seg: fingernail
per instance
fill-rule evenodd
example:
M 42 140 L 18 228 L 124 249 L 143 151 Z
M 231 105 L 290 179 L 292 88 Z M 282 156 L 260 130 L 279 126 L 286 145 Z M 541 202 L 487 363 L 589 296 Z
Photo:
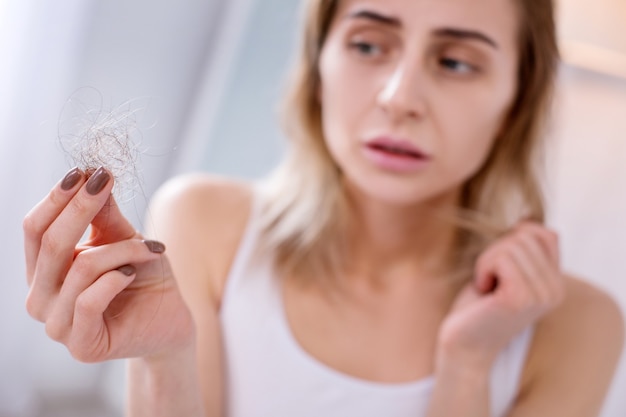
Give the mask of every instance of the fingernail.
M 83 174 L 79 168 L 74 168 L 68 172 L 63 179 L 61 183 L 61 189 L 65 191 L 71 190 L 80 180 Z
M 144 240 L 143 242 L 148 248 L 151 252 L 156 253 L 164 253 L 165 249 L 165 245 L 162 243 L 157 241 L 151 240 Z
M 129 276 L 130 276 L 136 273 L 136 269 L 134 266 L 130 265 L 125 265 L 117 269 L 119 271 L 123 273 L 124 275 Z
M 108 172 L 102 167 L 100 167 L 93 173 L 86 184 L 86 188 L 87 192 L 91 195 L 96 195 L 102 191 L 111 178 Z

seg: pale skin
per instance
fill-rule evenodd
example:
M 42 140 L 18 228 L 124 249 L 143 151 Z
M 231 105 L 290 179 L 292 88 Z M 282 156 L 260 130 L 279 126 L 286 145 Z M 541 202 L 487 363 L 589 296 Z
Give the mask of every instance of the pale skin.
M 353 203 L 355 226 L 349 231 L 354 250 L 349 270 L 341 277 L 351 297 L 344 304 L 331 303 L 320 287 L 302 287 L 287 279 L 283 298 L 291 331 L 301 346 L 315 358 L 345 374 L 380 382 L 406 382 L 434 375 L 436 381 L 428 416 L 490 417 L 488 374 L 499 351 L 528 325 L 537 325 L 518 396 L 508 417 L 560 416 L 583 417 L 597 416 L 622 348 L 624 324 L 618 307 L 607 294 L 561 271 L 557 235 L 543 225 L 522 221 L 480 255 L 472 282 L 457 286 L 442 278 L 453 232 L 449 224 L 424 220 L 433 208 L 445 210 L 455 203 L 460 185 L 482 164 L 515 91 L 517 13 L 511 3 L 504 1 L 419 0 L 355 1 L 341 2 L 320 58 L 321 92 L 325 136 L 330 151 L 345 174 L 345 187 Z M 27 275 L 30 288 L 26 307 L 33 317 L 45 323 L 49 336 L 65 345 L 78 360 L 90 362 L 129 356 L 129 416 L 219 416 L 224 414 L 219 311 L 225 281 L 250 211 L 251 191 L 246 183 L 200 175 L 171 180 L 153 199 L 145 235 L 166 243 L 165 254 L 155 243 L 147 242 L 123 217 L 110 197 L 113 181 L 102 170 L 88 180 L 82 172 L 73 172 L 53 189 L 27 216 L 24 223 Z M 361 155 L 359 145 L 373 135 L 399 135 L 433 156 L 427 168 L 407 175 L 383 170 Z M 93 227 L 90 241 L 78 242 L 90 223 Z

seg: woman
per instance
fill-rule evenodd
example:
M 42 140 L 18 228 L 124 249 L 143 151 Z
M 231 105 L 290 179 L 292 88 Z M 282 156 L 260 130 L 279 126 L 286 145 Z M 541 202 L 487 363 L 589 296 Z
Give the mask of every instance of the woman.
M 200 175 L 171 180 L 153 199 L 146 235 L 160 240 L 146 240 L 123 218 L 110 195 L 114 180 L 104 167 L 89 175 L 73 169 L 24 220 L 28 284 L 27 311 L 45 324 L 49 336 L 65 344 L 77 359 L 88 362 L 129 357 L 128 406 L 130 416 L 510 416 L 592 416 L 598 413 L 622 347 L 624 327 L 619 309 L 606 294 L 560 271 L 557 235 L 542 225 L 543 205 L 534 167 L 557 60 L 551 1 L 547 0 L 307 0 L 302 51 L 287 102 L 287 128 L 293 146 L 282 168 L 260 186 Z M 79 246 L 79 239 L 91 224 L 90 240 Z

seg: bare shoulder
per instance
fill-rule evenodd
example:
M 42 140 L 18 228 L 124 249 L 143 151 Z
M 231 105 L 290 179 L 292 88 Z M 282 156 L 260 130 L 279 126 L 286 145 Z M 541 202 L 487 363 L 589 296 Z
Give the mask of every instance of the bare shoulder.
M 252 190 L 250 184 L 241 180 L 200 173 L 201 174 L 188 174 L 172 178 L 157 190 L 151 202 L 152 211 L 163 206 L 168 210 L 181 210 L 188 215 L 192 215 L 194 221 L 201 221 L 205 223 L 215 223 L 215 226 L 222 224 L 226 219 L 222 218 L 225 214 L 227 218 L 237 217 L 237 214 L 247 214 L 251 202 Z
M 623 314 L 619 306 L 611 296 L 599 288 L 581 279 L 569 276 L 566 279 L 566 295 L 561 305 L 541 319 L 537 324 L 534 338 L 522 379 L 522 389 L 520 409 L 528 407 L 536 407 L 543 412 L 556 411 L 544 415 L 584 416 L 597 415 L 611 382 L 623 348 L 625 331 Z M 523 411 L 512 415 L 527 416 Z
M 200 286 L 205 287 L 203 293 L 210 292 L 215 302 L 219 305 L 225 280 L 247 222 L 252 202 L 252 186 L 245 181 L 206 174 L 189 174 L 170 179 L 157 191 L 151 201 L 150 208 L 146 217 L 146 228 L 152 237 L 162 240 L 166 245 L 172 266 L 180 281 L 191 279 L 194 292 Z
M 579 345 L 586 340 L 593 340 L 597 342 L 605 342 L 605 346 L 595 347 L 607 353 L 607 347 L 619 352 L 623 346 L 624 332 L 624 321 L 621 309 L 617 303 L 608 293 L 586 281 L 572 276 L 567 276 L 565 297 L 561 305 L 542 319 L 538 324 L 536 338 L 538 343 L 541 342 L 546 345 L 554 345 L 560 347 L 568 346 L 568 350 L 572 350 L 571 342 Z M 592 348 L 592 344 L 587 348 Z

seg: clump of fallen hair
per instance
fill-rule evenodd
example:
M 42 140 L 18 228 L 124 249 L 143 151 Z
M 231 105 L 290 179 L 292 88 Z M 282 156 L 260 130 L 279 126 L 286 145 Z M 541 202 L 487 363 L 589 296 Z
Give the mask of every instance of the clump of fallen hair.
M 73 98 L 67 102 L 72 106 L 72 115 L 64 115 L 69 119 L 62 124 L 68 127 L 68 131 L 63 133 L 59 132 L 59 139 L 60 145 L 71 165 L 79 168 L 88 173 L 92 172 L 100 167 L 104 167 L 109 170 L 115 179 L 114 194 L 118 201 L 130 201 L 140 186 L 140 174 L 138 170 L 139 140 L 141 136 L 137 124 L 137 110 L 132 110 L 130 102 L 124 104 L 107 111 L 103 110 L 101 105 L 89 108 L 84 101 Z

